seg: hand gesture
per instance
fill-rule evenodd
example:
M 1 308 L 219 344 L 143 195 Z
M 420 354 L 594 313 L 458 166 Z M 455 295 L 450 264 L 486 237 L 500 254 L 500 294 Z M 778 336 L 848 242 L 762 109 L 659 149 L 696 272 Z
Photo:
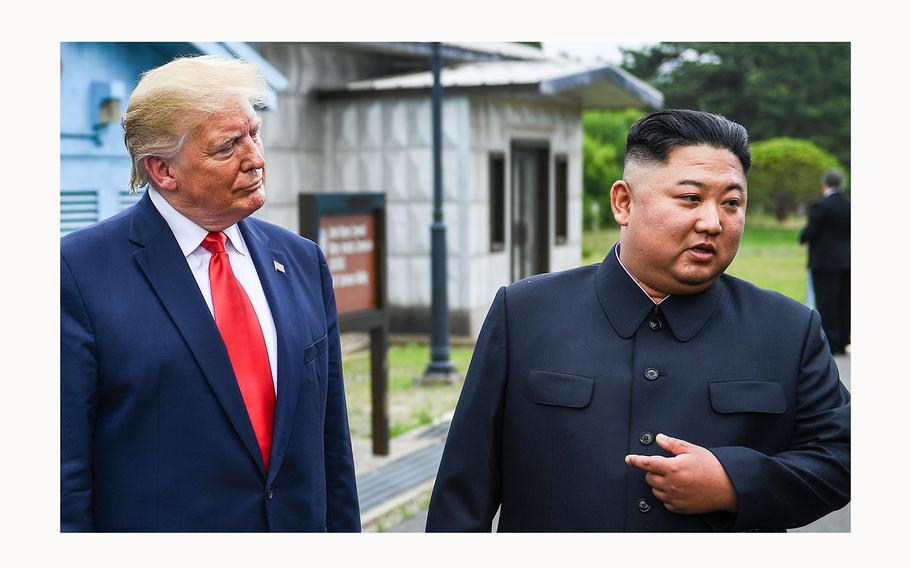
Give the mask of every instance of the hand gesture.
M 710 450 L 686 441 L 669 437 L 663 434 L 658 434 L 656 440 L 659 446 L 673 454 L 671 458 L 659 456 L 626 455 L 625 462 L 646 472 L 645 480 L 652 489 L 652 493 L 660 500 L 670 512 L 685 514 L 698 514 L 724 510 L 733 512 L 737 511 L 737 497 L 735 489 L 721 464 Z

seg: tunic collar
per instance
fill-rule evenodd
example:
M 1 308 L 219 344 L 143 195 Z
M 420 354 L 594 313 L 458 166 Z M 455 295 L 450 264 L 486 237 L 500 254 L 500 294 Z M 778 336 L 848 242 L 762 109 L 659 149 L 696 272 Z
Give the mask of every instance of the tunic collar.
M 708 321 L 718 305 L 723 288 L 716 282 L 707 289 L 699 293 L 690 295 L 670 295 L 657 306 L 625 270 L 618 259 L 618 242 L 598 268 L 595 277 L 595 293 L 604 312 L 613 327 L 620 336 L 627 339 L 633 336 L 648 316 L 657 309 L 662 313 L 674 336 L 680 341 L 688 341 L 694 337 Z

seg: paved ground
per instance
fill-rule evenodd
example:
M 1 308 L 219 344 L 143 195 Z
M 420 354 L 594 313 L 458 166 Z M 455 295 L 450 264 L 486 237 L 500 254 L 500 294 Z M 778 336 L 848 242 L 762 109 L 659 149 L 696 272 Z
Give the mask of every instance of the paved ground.
M 842 509 L 834 512 L 811 524 L 801 528 L 792 530 L 791 532 L 809 532 L 814 533 L 837 532 L 850 532 L 850 504 Z M 414 516 L 390 528 L 386 532 L 411 532 L 415 533 L 424 532 L 426 521 L 427 509 L 422 509 Z M 849 389 L 851 384 L 851 368 L 849 355 L 835 357 L 843 384 Z

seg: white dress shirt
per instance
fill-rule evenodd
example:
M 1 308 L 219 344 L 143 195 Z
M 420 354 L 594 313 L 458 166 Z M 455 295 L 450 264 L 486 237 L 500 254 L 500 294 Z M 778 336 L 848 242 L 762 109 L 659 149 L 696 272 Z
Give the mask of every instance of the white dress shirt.
M 274 388 L 277 394 L 277 334 L 273 318 L 254 264 L 238 227 L 235 223 L 223 231 L 227 238 L 226 247 L 232 271 L 249 298 L 259 321 L 265 341 L 270 365 Z M 149 187 L 148 191 L 151 201 L 168 225 L 173 233 L 214 319 L 214 313 L 209 276 L 209 262 L 212 254 L 200 245 L 209 232 L 175 210 L 154 188 Z

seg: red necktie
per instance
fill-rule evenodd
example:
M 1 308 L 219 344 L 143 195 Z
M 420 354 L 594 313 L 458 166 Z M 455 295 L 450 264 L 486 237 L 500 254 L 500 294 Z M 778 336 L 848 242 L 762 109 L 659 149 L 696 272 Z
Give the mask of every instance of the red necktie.
M 223 232 L 209 232 L 201 245 L 212 253 L 209 265 L 209 273 L 215 321 L 223 339 L 262 454 L 264 465 L 268 467 L 274 418 L 275 396 L 272 375 L 264 337 L 255 311 L 246 293 L 234 275 L 225 247 L 226 237 Z

